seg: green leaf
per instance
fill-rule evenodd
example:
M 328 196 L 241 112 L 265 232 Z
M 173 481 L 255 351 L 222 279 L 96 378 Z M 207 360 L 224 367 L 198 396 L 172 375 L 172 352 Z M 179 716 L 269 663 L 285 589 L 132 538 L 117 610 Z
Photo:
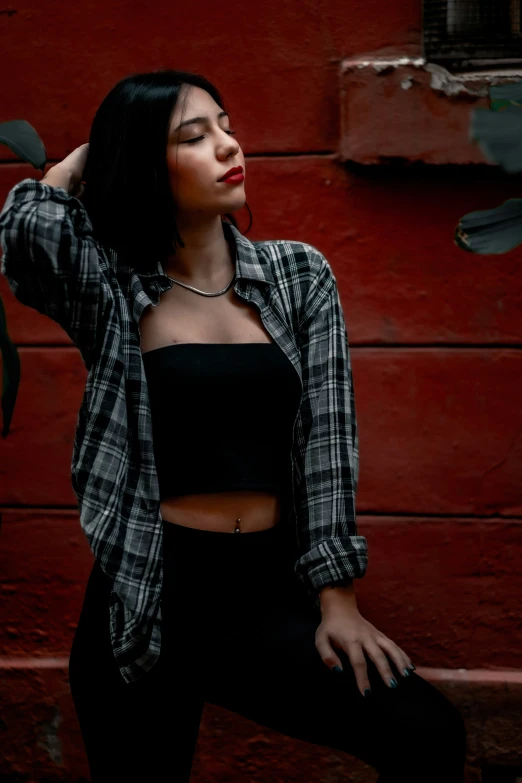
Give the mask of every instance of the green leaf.
M 6 437 L 10 430 L 10 426 L 17 396 L 20 380 L 20 359 L 17 348 L 10 339 L 7 328 L 7 324 L 4 305 L 0 296 L 0 353 L 2 357 L 2 385 L 1 404 L 3 419 L 2 439 Z
M 9 337 L 4 305 L 0 296 L 0 354 L 2 358 L 2 371 L 1 404 L 3 423 L 3 428 L 1 434 L 4 439 L 9 433 L 20 381 L 20 358 L 16 347 Z M 12 120 L 0 124 L 0 142 L 6 145 L 17 156 L 43 172 L 47 161 L 45 146 L 34 128 L 26 120 Z
M 492 162 L 500 165 L 507 173 L 518 173 L 522 171 L 522 112 L 512 106 L 502 111 L 492 111 L 482 108 L 473 110 L 470 126 L 470 137 L 473 141 L 477 141 L 486 158 Z
M 43 143 L 36 131 L 29 123 L 24 120 L 14 120 L 0 123 L 0 142 L 7 145 L 11 151 L 23 160 L 32 164 L 34 168 L 39 169 L 43 172 L 46 164 L 46 151 Z
M 501 85 L 491 85 L 488 90 L 490 98 L 490 107 L 493 112 L 514 106 L 518 108 L 522 108 L 522 81 Z
M 501 254 L 513 249 L 522 242 L 522 199 L 509 199 L 501 205 L 493 209 L 471 212 L 461 218 L 455 230 L 454 240 L 459 247 L 465 250 L 480 254 Z
M 489 107 L 491 111 L 501 111 L 512 108 L 514 106 L 519 106 L 515 104 L 508 100 L 495 100 L 490 102 L 490 107 Z

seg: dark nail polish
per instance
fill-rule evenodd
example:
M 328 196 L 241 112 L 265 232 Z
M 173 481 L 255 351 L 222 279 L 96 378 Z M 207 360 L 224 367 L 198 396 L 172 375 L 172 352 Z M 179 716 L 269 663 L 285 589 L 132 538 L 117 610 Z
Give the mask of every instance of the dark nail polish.
M 395 678 L 391 678 L 390 681 L 390 686 L 393 688 L 397 688 L 398 686 L 398 684 Z
M 332 671 L 336 673 L 341 673 L 343 672 L 342 668 L 337 665 L 335 665 L 332 667 Z
M 364 691 L 364 695 L 365 697 L 369 697 L 371 694 L 371 689 L 367 688 L 365 688 Z
M 404 668 L 403 671 L 404 675 L 407 677 L 409 677 L 411 673 L 408 668 Z
M 410 664 L 411 671 L 412 669 L 413 671 L 417 669 L 416 668 L 413 664 Z

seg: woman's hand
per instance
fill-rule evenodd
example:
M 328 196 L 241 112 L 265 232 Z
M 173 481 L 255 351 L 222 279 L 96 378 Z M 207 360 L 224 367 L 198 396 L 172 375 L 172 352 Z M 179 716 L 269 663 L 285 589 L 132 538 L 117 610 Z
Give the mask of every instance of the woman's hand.
M 398 687 L 386 654 L 390 657 L 403 677 L 408 676 L 415 668 L 406 653 L 387 637 L 361 616 L 356 605 L 352 587 L 331 589 L 328 601 L 321 602 L 322 620 L 316 631 L 315 638 L 316 647 L 324 663 L 330 668 L 337 666 L 342 669 L 341 662 L 332 647 L 340 648 L 347 654 L 354 671 L 358 687 L 363 696 L 366 688 L 371 691 L 364 653 L 372 660 L 388 687 Z
M 89 143 L 85 143 L 74 150 L 59 163 L 49 169 L 41 181 L 51 185 L 59 185 L 68 191 L 70 195 L 77 197 L 81 195 L 84 189 L 81 180 L 87 157 L 89 148 Z

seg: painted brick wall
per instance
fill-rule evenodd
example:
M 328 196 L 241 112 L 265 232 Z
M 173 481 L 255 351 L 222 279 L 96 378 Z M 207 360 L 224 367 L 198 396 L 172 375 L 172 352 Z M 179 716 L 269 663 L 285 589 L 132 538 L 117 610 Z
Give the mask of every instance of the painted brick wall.
M 131 72 L 167 66 L 201 72 L 222 90 L 250 172 L 247 196 L 254 218 L 250 239 L 292 239 L 312 243 L 326 255 L 338 279 L 351 346 L 360 437 L 359 529 L 369 542 L 370 560 L 366 578 L 356 585 L 360 611 L 409 653 L 417 665 L 444 672 L 439 682 L 463 708 L 472 734 L 469 781 L 478 781 L 480 760 L 489 756 L 478 733 L 488 713 L 489 691 L 473 687 L 473 676 L 455 690 L 453 673 L 459 670 L 522 671 L 522 626 L 520 621 L 522 502 L 522 359 L 521 354 L 522 252 L 480 258 L 461 252 L 452 242 L 454 224 L 467 211 L 491 207 L 521 192 L 515 181 L 493 176 L 485 167 L 363 167 L 339 162 L 340 126 L 339 64 L 347 56 L 421 50 L 421 5 L 419 1 L 267 2 L 254 8 L 238 1 L 181 7 L 144 3 L 43 4 L 29 1 L 2 14 L 4 91 L 2 121 L 23 117 L 38 130 L 53 164 L 87 140 L 92 116 L 112 84 Z M 78 352 L 57 324 L 16 302 L 2 276 L 0 284 L 12 337 L 19 347 L 23 376 L 10 436 L 0 443 L 0 591 L 0 649 L 7 744 L 0 760 L 0 777 L 6 781 L 80 781 L 88 774 L 67 683 L 66 661 L 92 559 L 80 527 L 69 473 L 73 436 L 86 373 Z M 375 780 L 373 772 L 358 761 L 282 737 L 220 710 L 205 709 L 193 778 L 198 781 L 266 780 L 267 765 L 277 765 L 281 781 Z M 22 178 L 40 175 L 0 146 L 0 199 Z M 496 743 L 504 760 L 513 756 L 509 720 Z M 232 737 L 225 759 L 215 731 L 225 725 Z M 513 700 L 522 700 L 514 677 Z M 211 750 L 219 746 L 221 764 Z M 241 229 L 248 216 L 238 214 Z

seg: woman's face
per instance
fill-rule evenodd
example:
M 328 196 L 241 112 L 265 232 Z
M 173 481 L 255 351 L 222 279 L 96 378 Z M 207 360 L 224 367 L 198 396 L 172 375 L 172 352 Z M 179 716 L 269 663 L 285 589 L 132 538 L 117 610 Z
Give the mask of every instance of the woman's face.
M 245 160 L 240 146 L 230 131 L 234 130 L 228 116 L 218 116 L 223 113 L 220 107 L 206 91 L 198 87 L 185 85 L 181 90 L 179 98 L 171 119 L 167 148 L 167 161 L 172 192 L 178 207 L 178 215 L 187 217 L 201 215 L 209 217 L 232 212 L 242 207 L 246 200 L 244 181 L 234 184 L 217 181 L 233 167 L 242 167 L 245 176 Z M 196 122 L 184 125 L 178 129 L 178 125 L 194 118 L 201 118 Z

